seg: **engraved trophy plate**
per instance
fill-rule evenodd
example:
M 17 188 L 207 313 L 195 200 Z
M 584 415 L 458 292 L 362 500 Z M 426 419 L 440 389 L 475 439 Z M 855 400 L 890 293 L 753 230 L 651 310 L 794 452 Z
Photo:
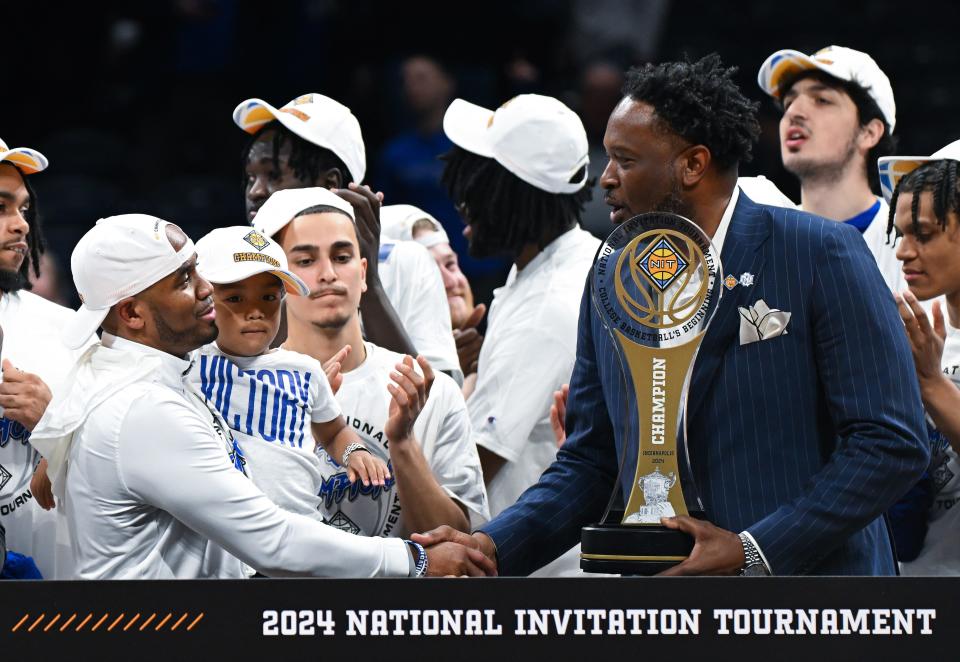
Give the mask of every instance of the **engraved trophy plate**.
M 703 512 L 690 468 L 683 430 L 687 394 L 694 361 L 709 323 L 717 309 L 723 289 L 719 253 L 702 230 L 692 222 L 675 214 L 651 213 L 634 217 L 617 227 L 599 249 L 591 275 L 594 310 L 613 341 L 619 360 L 622 378 L 620 392 L 607 395 L 621 395 L 616 407 L 623 415 L 614 422 L 620 454 L 620 470 L 613 495 L 601 523 L 583 529 L 581 566 L 585 571 L 653 574 L 685 559 L 694 543 L 688 535 L 662 527 L 659 518 Z

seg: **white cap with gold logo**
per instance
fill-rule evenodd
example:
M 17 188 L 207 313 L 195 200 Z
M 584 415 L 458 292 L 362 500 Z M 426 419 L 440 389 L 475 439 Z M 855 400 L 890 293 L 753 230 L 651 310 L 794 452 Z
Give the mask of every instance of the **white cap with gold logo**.
M 249 226 L 232 226 L 215 229 L 196 242 L 196 250 L 198 258 L 197 269 L 201 276 L 213 284 L 235 283 L 260 273 L 270 273 L 279 279 L 288 293 L 295 295 L 309 295 L 309 287 L 297 276 L 289 270 L 286 256 L 282 248 L 276 241 L 265 236 Z

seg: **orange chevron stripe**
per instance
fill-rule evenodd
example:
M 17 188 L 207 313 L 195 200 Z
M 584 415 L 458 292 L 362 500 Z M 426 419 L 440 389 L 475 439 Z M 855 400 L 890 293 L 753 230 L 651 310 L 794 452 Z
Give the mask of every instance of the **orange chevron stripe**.
M 179 625 L 187 618 L 188 614 L 189 613 L 184 613 L 176 623 L 172 626 L 171 631 L 172 631 L 176 630 Z
M 44 627 L 43 631 L 45 632 L 49 630 L 60 618 L 61 614 L 59 613 Z
M 155 627 L 155 631 L 159 631 L 167 621 L 171 618 L 172 614 L 168 613 L 166 617 Z
M 204 613 L 202 611 L 187 628 L 187 632 L 188 631 L 192 630 L 195 625 L 204 617 Z
M 112 629 L 116 626 L 118 622 L 124 618 L 125 614 L 126 613 L 121 613 L 113 622 L 108 628 L 107 631 L 112 631 Z
M 78 626 L 75 630 L 75 631 L 79 632 L 84 626 L 92 617 L 92 612 L 88 614 L 88 615 Z
M 139 618 L 140 617 L 140 613 L 135 614 L 133 617 L 123 629 L 123 631 L 127 631 Z
M 28 629 L 28 632 L 32 632 L 32 631 L 44 618 L 46 613 L 42 613 Z
M 76 617 L 77 613 L 73 613 L 70 618 L 66 621 L 64 623 L 60 628 L 60 632 L 63 632 L 70 624 Z
M 144 621 L 142 625 L 140 626 L 139 631 L 142 631 L 152 622 L 156 615 L 155 611 L 154 613 L 152 613 L 150 617 Z
M 95 625 L 91 628 L 91 632 L 96 631 L 99 627 L 106 619 L 109 615 L 109 612 L 106 612 Z
M 21 619 L 11 630 L 11 632 L 16 632 L 23 623 L 28 619 L 30 613 L 26 613 Z

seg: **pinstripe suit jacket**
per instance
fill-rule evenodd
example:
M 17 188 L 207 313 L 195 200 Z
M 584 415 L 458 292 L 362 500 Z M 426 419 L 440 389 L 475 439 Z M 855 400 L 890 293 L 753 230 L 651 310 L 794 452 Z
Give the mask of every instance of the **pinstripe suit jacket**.
M 741 192 L 721 255 L 725 274 L 753 273 L 755 285 L 726 291 L 699 352 L 692 377 L 687 413 L 690 462 L 709 521 L 734 532 L 748 530 L 753 535 L 775 574 L 895 574 L 895 561 L 882 513 L 920 477 L 928 462 L 923 412 L 910 351 L 893 300 L 865 243 L 856 229 L 799 211 L 756 204 Z M 568 437 L 556 460 L 518 502 L 482 528 L 496 542 L 501 574 L 525 575 L 564 552 L 579 540 L 580 528 L 601 518 L 616 480 L 623 425 L 612 425 L 629 406 L 621 383 L 620 368 L 612 342 L 594 310 L 588 286 L 581 304 L 577 357 L 571 382 L 566 422 Z M 792 314 L 787 335 L 740 346 L 738 308 L 760 300 Z

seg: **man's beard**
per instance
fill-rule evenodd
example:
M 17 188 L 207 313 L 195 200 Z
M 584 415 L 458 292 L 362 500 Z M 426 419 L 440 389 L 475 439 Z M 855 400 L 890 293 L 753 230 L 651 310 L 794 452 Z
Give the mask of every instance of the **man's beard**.
M 159 308 L 150 303 L 150 308 L 155 321 L 159 339 L 170 346 L 185 345 L 191 345 L 186 351 L 192 351 L 216 340 L 219 334 L 219 328 L 214 324 L 207 328 L 198 326 L 183 332 L 177 331 L 168 324 Z
M 654 207 L 652 211 L 657 212 L 675 214 L 688 218 L 692 217 L 690 206 L 682 197 L 680 184 L 678 178 L 672 176 L 671 181 L 671 189 L 669 193 L 660 200 Z
M 498 233 L 492 229 L 488 232 L 486 227 L 479 223 L 472 223 L 472 229 L 471 236 L 468 242 L 468 252 L 470 256 L 476 259 L 483 259 L 500 256 L 509 256 L 509 250 L 498 243 Z
M 338 330 L 343 328 L 350 320 L 352 316 L 342 316 L 318 322 L 312 322 L 313 326 L 318 329 L 331 330 Z
M 785 169 L 796 177 L 804 184 L 838 181 L 852 162 L 857 153 L 855 141 L 856 136 L 852 136 L 848 143 L 843 157 L 837 161 L 826 163 L 812 159 L 802 158 L 793 161 L 788 165 L 784 163 Z
M 28 282 L 26 278 L 22 275 L 20 271 L 14 271 L 6 269 L 0 269 L 0 291 L 11 293 L 24 289 Z

